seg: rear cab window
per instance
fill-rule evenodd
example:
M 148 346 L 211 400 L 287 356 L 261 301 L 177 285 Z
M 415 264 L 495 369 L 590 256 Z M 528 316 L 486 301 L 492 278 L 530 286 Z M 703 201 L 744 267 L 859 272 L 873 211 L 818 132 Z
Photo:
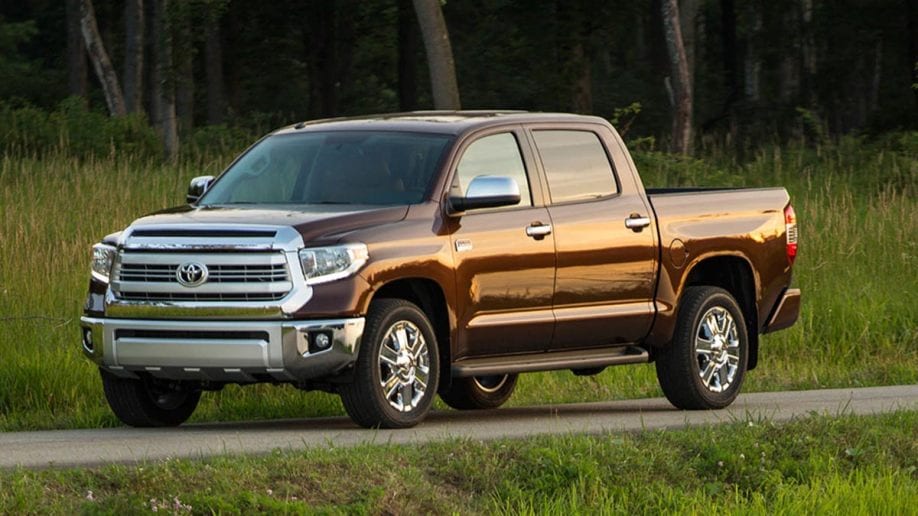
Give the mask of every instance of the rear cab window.
M 603 145 L 596 133 L 586 130 L 536 130 L 531 131 L 545 172 L 552 204 L 586 201 L 613 195 L 619 192 L 612 167 Z

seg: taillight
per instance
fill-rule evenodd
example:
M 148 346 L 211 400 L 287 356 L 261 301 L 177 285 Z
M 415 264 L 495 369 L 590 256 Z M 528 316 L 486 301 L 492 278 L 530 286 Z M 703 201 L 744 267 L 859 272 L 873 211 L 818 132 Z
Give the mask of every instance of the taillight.
M 793 264 L 797 255 L 798 239 L 797 220 L 795 212 L 792 206 L 789 203 L 784 209 L 786 237 L 786 254 L 788 262 L 791 266 Z

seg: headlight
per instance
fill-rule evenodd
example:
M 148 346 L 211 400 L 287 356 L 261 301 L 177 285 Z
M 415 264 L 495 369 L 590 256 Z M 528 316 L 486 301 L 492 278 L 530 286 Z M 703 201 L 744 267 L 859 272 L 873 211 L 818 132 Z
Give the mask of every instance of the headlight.
M 299 251 L 300 262 L 308 285 L 328 282 L 347 277 L 353 274 L 365 264 L 368 258 L 368 251 L 365 244 L 347 244 L 338 246 L 317 248 L 304 248 Z
M 92 250 L 91 271 L 94 278 L 105 283 L 109 282 L 110 274 L 115 257 L 117 252 L 116 248 L 109 245 L 100 243 L 93 246 Z

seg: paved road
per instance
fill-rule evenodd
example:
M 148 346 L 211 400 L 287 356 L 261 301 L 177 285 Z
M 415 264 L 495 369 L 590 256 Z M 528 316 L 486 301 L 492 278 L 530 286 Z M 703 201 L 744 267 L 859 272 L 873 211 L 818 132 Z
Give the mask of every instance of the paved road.
M 719 411 L 677 411 L 663 399 L 650 399 L 501 409 L 475 413 L 435 412 L 419 427 L 406 430 L 367 430 L 358 428 L 343 417 L 236 423 L 197 424 L 167 429 L 107 429 L 0 433 L 0 468 L 93 465 L 112 463 L 130 463 L 181 457 L 193 458 L 230 453 L 266 453 L 276 449 L 302 449 L 307 447 L 348 446 L 364 443 L 417 443 L 456 437 L 476 439 L 518 438 L 541 434 L 586 433 L 680 427 L 736 421 L 767 419 L 773 421 L 783 421 L 813 413 L 833 415 L 882 413 L 904 408 L 918 410 L 918 385 L 745 394 L 729 408 Z

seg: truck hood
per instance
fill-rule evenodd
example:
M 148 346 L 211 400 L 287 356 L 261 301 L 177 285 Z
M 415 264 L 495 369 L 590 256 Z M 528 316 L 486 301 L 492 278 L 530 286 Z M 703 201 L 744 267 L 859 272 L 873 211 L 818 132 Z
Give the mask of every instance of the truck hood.
M 257 225 L 290 226 L 299 232 L 305 243 L 312 240 L 332 238 L 336 235 L 355 230 L 399 221 L 405 218 L 409 206 L 325 205 L 298 206 L 296 210 L 286 206 L 234 207 L 207 206 L 203 207 L 183 206 L 162 211 L 138 219 L 131 224 L 134 229 L 152 226 L 187 225 Z

